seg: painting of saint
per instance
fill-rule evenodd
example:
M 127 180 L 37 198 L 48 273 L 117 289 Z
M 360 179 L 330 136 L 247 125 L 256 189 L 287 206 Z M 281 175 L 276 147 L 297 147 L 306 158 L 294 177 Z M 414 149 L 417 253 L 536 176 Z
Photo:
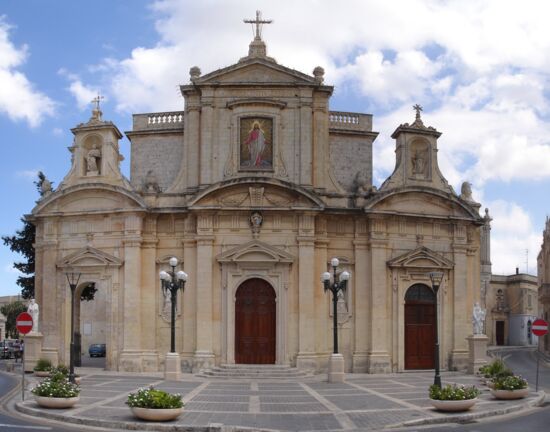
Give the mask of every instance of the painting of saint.
M 241 118 L 240 125 L 240 168 L 248 170 L 271 170 L 273 166 L 273 122 L 272 118 L 254 117 Z

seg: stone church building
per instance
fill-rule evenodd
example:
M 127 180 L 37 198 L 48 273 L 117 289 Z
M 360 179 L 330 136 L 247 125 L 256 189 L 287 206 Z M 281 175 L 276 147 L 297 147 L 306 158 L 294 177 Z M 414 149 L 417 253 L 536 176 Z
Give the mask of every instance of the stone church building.
M 329 111 L 333 87 L 324 82 L 324 70 L 317 66 L 310 75 L 282 66 L 269 56 L 258 30 L 247 55 L 232 65 L 203 75 L 198 67 L 191 68 L 189 82 L 180 86 L 182 111 L 133 115 L 133 129 L 125 134 L 131 142 L 130 180 L 121 175 L 119 143 L 123 135 L 113 123 L 103 119 L 98 102 L 89 121 L 74 127 L 70 169 L 56 190 L 46 192 L 29 217 L 36 226 L 36 299 L 41 308 L 42 356 L 68 364 L 71 308 L 67 271 L 81 273 L 76 298 L 84 287 L 94 282 L 102 307 L 94 306 L 97 320 L 89 325 L 101 328 L 101 341 L 107 345 L 107 369 L 125 371 L 160 371 L 170 344 L 170 305 L 161 288 L 159 271 L 170 270 L 169 259 L 176 256 L 179 269 L 189 274 L 183 294 L 178 294 L 176 317 L 176 347 L 183 371 L 195 371 L 218 364 L 282 364 L 315 371 L 325 371 L 332 347 L 333 320 L 330 293 L 324 293 L 320 275 L 330 269 L 330 259 L 336 257 L 341 262 L 337 270 L 351 273 L 347 288 L 338 301 L 338 333 L 346 371 L 378 373 L 434 368 L 435 306 L 438 304 L 442 369 L 466 368 L 473 306 L 480 296 L 484 220 L 466 182 L 459 196 L 448 183 L 438 165 L 438 139 L 442 133 L 424 124 L 418 105 L 414 122 L 398 125 L 391 137 L 395 140 L 395 169 L 379 188 L 372 186 L 372 148 L 376 138 L 370 114 Z M 437 300 L 432 290 L 429 272 L 444 272 Z M 77 301 L 77 327 L 88 305 Z

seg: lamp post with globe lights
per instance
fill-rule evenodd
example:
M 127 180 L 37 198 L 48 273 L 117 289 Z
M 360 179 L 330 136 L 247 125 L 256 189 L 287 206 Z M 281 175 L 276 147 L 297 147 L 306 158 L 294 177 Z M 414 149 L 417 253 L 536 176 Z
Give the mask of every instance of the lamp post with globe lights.
M 69 381 L 74 384 L 75 382 L 75 374 L 74 370 L 75 362 L 75 333 L 74 328 L 75 302 L 74 298 L 76 289 L 81 275 L 81 273 L 70 270 L 65 273 L 71 292 L 71 301 L 70 338 L 69 366 Z
M 338 258 L 332 258 L 330 263 L 333 269 L 332 280 L 330 272 L 324 272 L 321 276 L 325 292 L 329 290 L 332 294 L 333 310 L 333 353 L 329 360 L 329 382 L 342 382 L 344 379 L 344 365 L 343 356 L 338 351 L 338 318 L 337 314 L 338 294 L 340 291 L 345 292 L 347 287 L 347 283 L 350 277 L 350 272 L 344 271 L 338 274 L 337 269 L 340 264 Z
M 165 363 L 165 371 L 164 375 L 166 380 L 178 380 L 181 372 L 180 358 L 175 349 L 175 314 L 176 310 L 177 294 L 179 290 L 184 291 L 185 286 L 188 276 L 185 272 L 180 270 L 176 272 L 176 268 L 178 264 L 177 258 L 173 257 L 169 259 L 170 271 L 160 271 L 159 275 L 161 282 L 161 286 L 164 295 L 170 294 L 171 308 L 171 322 L 170 320 L 171 335 L 170 352 L 166 354 Z
M 439 356 L 439 343 L 438 328 L 439 324 L 438 319 L 438 291 L 440 287 L 443 277 L 443 272 L 434 271 L 429 274 L 432 285 L 432 289 L 435 294 L 435 343 L 434 354 L 435 368 L 434 385 L 441 387 L 440 365 Z

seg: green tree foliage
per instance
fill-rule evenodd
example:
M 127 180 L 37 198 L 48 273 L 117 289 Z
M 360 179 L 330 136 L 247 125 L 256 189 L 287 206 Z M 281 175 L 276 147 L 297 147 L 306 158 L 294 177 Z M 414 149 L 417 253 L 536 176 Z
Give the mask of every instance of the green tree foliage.
M 25 305 L 22 301 L 17 301 L 4 305 L 0 307 L 0 311 L 6 318 L 6 338 L 18 338 L 18 332 L 16 328 L 16 319 L 19 314 L 27 309 Z

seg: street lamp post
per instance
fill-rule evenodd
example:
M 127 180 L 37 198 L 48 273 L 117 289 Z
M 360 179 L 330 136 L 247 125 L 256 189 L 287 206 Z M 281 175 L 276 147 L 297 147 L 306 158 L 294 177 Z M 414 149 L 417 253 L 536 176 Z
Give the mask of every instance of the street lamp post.
M 161 284 L 164 294 L 170 292 L 171 308 L 171 353 L 175 353 L 175 316 L 177 297 L 178 290 L 182 290 L 183 292 L 188 276 L 184 271 L 175 271 L 178 262 L 177 258 L 173 257 L 168 261 L 172 269 L 167 272 L 162 270 L 159 274 L 161 280 Z
M 69 369 L 69 381 L 74 384 L 75 382 L 74 364 L 75 358 L 74 320 L 75 308 L 74 299 L 76 287 L 77 287 L 81 274 L 73 271 L 65 273 L 71 292 L 71 309 L 70 332 L 70 346 Z
M 339 260 L 336 258 L 331 258 L 331 265 L 333 268 L 333 280 L 331 284 L 331 274 L 325 271 L 322 275 L 322 280 L 325 292 L 327 291 L 331 291 L 333 296 L 332 300 L 333 302 L 333 353 L 338 354 L 337 312 L 338 295 L 339 291 L 345 292 L 350 275 L 346 270 L 337 275 L 337 268 L 339 264 Z
M 439 324 L 438 319 L 438 291 L 440 287 L 443 276 L 443 272 L 432 272 L 429 274 L 431 281 L 433 290 L 435 294 L 435 349 L 434 353 L 435 367 L 434 386 L 435 385 L 441 388 L 440 364 L 439 357 L 440 351 L 439 347 L 439 343 L 438 328 Z

